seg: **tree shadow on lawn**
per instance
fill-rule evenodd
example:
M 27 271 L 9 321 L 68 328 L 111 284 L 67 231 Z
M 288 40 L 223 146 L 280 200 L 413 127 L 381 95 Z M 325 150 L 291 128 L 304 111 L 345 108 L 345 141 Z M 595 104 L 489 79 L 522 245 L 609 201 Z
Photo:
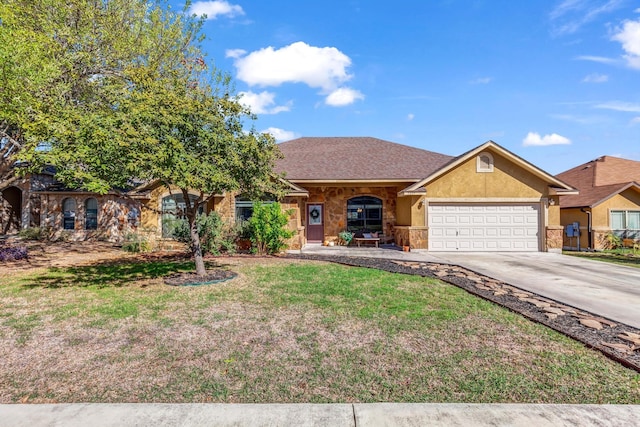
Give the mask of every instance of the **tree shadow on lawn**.
M 21 286 L 32 289 L 37 288 L 53 289 L 69 287 L 95 287 L 99 288 L 114 287 L 123 287 L 133 284 L 163 277 L 175 273 L 195 271 L 194 263 L 184 256 L 147 261 L 142 260 L 104 261 L 89 265 L 76 267 L 50 267 L 47 272 L 29 280 Z M 217 268 L 223 268 L 227 266 L 213 261 L 205 261 L 206 269 Z

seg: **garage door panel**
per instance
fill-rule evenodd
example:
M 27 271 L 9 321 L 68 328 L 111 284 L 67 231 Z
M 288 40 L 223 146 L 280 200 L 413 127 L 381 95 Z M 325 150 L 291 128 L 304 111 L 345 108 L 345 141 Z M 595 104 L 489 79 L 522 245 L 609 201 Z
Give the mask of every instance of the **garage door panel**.
M 429 250 L 434 251 L 539 251 L 539 204 L 435 204 L 431 203 L 428 211 L 429 237 Z

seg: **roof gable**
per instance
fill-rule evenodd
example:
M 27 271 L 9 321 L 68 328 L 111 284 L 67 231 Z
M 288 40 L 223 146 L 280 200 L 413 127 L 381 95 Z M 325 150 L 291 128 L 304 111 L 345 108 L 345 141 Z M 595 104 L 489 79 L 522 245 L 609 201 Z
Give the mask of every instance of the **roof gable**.
M 576 189 L 564 182 L 530 163 L 492 141 L 488 141 L 483 144 L 453 159 L 425 178 L 401 191 L 399 195 L 424 194 L 424 186 L 439 178 L 463 163 L 468 161 L 482 152 L 489 149 L 494 151 L 510 161 L 516 164 L 547 183 L 550 186 L 554 188 L 556 193 L 560 194 L 564 193 L 567 194 L 576 193 Z
M 286 173 L 285 179 L 296 182 L 323 181 L 383 181 L 414 182 L 440 168 L 453 158 L 450 156 L 371 137 L 304 137 L 278 144 L 284 158 L 278 161 L 275 170 L 279 173 Z
M 640 182 L 640 162 L 611 156 L 603 156 L 570 169 L 557 175 L 557 177 L 569 183 L 580 190 L 580 195 L 564 197 L 561 203 L 562 207 L 581 207 L 598 205 L 613 196 Z

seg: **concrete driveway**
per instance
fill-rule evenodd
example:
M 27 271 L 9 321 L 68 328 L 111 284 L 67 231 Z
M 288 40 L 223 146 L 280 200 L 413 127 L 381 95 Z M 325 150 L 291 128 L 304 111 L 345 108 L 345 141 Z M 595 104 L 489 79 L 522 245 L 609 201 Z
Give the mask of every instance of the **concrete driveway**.
M 423 254 L 432 261 L 457 265 L 552 299 L 640 329 L 640 268 L 626 267 L 604 262 L 588 260 L 571 256 L 552 253 L 436 253 L 431 252 Z

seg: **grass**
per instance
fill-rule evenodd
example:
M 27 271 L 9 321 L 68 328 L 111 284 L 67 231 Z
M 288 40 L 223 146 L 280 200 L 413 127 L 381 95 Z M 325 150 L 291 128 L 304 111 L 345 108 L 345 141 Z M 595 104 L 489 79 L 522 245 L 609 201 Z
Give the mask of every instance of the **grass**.
M 599 252 L 583 252 L 567 251 L 563 253 L 568 255 L 590 259 L 633 267 L 640 268 L 640 252 L 633 249 L 618 249 L 614 250 L 610 250 Z
M 0 277 L 0 402 L 378 402 L 535 402 L 558 403 L 640 403 L 640 376 L 569 339 L 452 286 L 433 279 L 328 264 L 269 259 L 229 259 L 219 268 L 231 268 L 241 274 L 234 280 L 210 286 L 177 288 L 161 284 L 161 275 L 193 268 L 186 262 L 126 263 L 22 272 Z

